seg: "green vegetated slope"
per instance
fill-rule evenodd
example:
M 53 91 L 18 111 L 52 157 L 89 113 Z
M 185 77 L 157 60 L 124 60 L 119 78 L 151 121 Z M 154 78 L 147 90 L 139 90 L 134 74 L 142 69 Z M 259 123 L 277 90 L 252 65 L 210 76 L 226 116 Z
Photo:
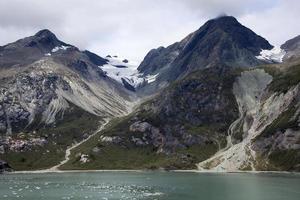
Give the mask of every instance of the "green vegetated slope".
M 14 170 L 31 170 L 46 169 L 51 167 L 57 164 L 64 159 L 65 153 L 66 148 L 76 142 L 80 141 L 84 138 L 93 133 L 98 127 L 103 122 L 100 117 L 97 117 L 85 111 L 74 105 L 71 105 L 66 112 L 64 112 L 62 120 L 57 119 L 57 125 L 49 127 L 45 127 L 45 125 L 40 126 L 38 122 L 27 131 L 13 136 L 15 140 L 19 138 L 22 139 L 25 137 L 30 140 L 32 138 L 38 137 L 41 138 L 45 138 L 47 142 L 43 146 L 39 146 L 35 145 L 29 149 L 20 150 L 17 152 L 8 150 L 6 153 L 1 155 L 1 159 L 6 160 L 9 164 Z

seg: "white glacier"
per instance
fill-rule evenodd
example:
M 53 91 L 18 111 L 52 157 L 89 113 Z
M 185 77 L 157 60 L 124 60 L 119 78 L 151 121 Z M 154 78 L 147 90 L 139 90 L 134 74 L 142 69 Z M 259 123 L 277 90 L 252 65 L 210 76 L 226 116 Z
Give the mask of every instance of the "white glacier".
M 284 50 L 277 46 L 276 45 L 273 49 L 269 50 L 263 50 L 261 51 L 259 56 L 257 56 L 255 57 L 261 60 L 265 60 L 266 61 L 279 63 L 283 61 L 282 60 L 286 53 Z
M 138 64 L 137 62 L 127 61 L 129 62 L 124 62 L 125 59 L 123 59 L 116 57 L 106 57 L 107 61 L 108 59 L 108 64 L 102 65 L 104 66 L 99 66 L 109 77 L 114 79 L 120 83 L 124 84 L 123 83 L 122 79 L 126 80 L 127 82 L 135 88 L 144 83 L 150 83 L 155 81 L 158 74 L 145 76 L 137 71 Z

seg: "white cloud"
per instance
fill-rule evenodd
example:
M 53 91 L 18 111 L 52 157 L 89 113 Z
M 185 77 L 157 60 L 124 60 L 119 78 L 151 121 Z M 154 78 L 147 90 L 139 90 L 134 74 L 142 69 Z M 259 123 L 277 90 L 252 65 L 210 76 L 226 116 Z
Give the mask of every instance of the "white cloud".
M 285 41 L 290 39 L 300 34 L 300 25 L 299 21 L 300 15 L 300 0 L 282 0 L 276 6 L 262 12 L 257 13 L 253 14 L 249 14 L 243 15 L 240 19 L 241 22 L 245 24 L 250 28 L 267 39 L 272 43 L 276 45 L 282 45 Z
M 254 0 L 250 1 L 238 0 L 163 0 L 90 0 L 88 1 L 82 0 L 0 0 L 0 44 L 2 45 L 20 38 L 33 34 L 42 28 L 47 28 L 54 32 L 58 37 L 64 41 L 75 45 L 83 49 L 89 49 L 103 56 L 107 54 L 118 54 L 130 59 L 141 60 L 150 49 L 155 48 L 162 45 L 166 46 L 181 39 L 191 32 L 196 30 L 208 19 L 223 13 L 236 16 L 244 25 L 248 26 L 258 33 L 276 43 L 281 43 L 285 40 L 295 35 L 300 34 L 300 29 L 296 21 L 300 16 L 299 11 L 299 4 L 297 0 Z

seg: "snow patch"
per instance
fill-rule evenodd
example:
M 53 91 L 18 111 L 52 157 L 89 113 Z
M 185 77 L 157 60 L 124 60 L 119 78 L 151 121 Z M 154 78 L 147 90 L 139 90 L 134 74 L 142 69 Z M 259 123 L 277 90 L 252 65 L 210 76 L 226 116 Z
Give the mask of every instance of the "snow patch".
M 148 83 L 150 83 L 154 82 L 159 74 L 158 72 L 157 74 L 153 75 L 147 75 L 146 78 L 145 78 Z
M 286 52 L 284 50 L 277 46 L 276 45 L 273 49 L 269 50 L 263 50 L 261 51 L 259 56 L 256 56 L 257 59 L 263 60 L 271 62 L 278 62 L 278 63 L 282 62 L 284 55 L 285 57 Z
M 54 47 L 51 51 L 52 53 L 56 52 L 60 50 L 68 50 L 66 49 L 70 48 L 70 46 L 56 46 L 58 47 Z M 50 53 L 50 55 L 51 55 L 51 54 Z

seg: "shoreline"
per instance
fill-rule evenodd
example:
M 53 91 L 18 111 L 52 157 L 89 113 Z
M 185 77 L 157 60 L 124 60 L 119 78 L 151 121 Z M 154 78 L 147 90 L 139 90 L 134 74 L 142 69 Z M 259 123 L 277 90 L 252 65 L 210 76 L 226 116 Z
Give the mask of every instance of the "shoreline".
M 71 158 L 72 151 L 71 153 L 71 151 L 87 141 L 91 138 L 95 136 L 97 134 L 101 132 L 109 122 L 109 120 L 104 119 L 104 123 L 95 131 L 94 132 L 94 133 L 90 135 L 85 139 L 71 146 L 65 150 L 65 155 L 64 160 L 60 161 L 60 163 L 46 170 L 53 171 L 58 171 L 60 167 L 67 163 Z
M 46 174 L 67 173 L 92 173 L 113 172 L 134 172 L 139 173 L 152 172 L 181 173 L 188 173 L 207 174 L 291 174 L 300 175 L 300 172 L 279 171 L 219 171 L 207 170 L 203 171 L 199 170 L 149 170 L 143 169 L 139 170 L 119 169 L 110 169 L 112 170 L 106 169 L 108 170 L 41 170 L 25 171 L 21 171 L 5 172 L 2 174 Z

